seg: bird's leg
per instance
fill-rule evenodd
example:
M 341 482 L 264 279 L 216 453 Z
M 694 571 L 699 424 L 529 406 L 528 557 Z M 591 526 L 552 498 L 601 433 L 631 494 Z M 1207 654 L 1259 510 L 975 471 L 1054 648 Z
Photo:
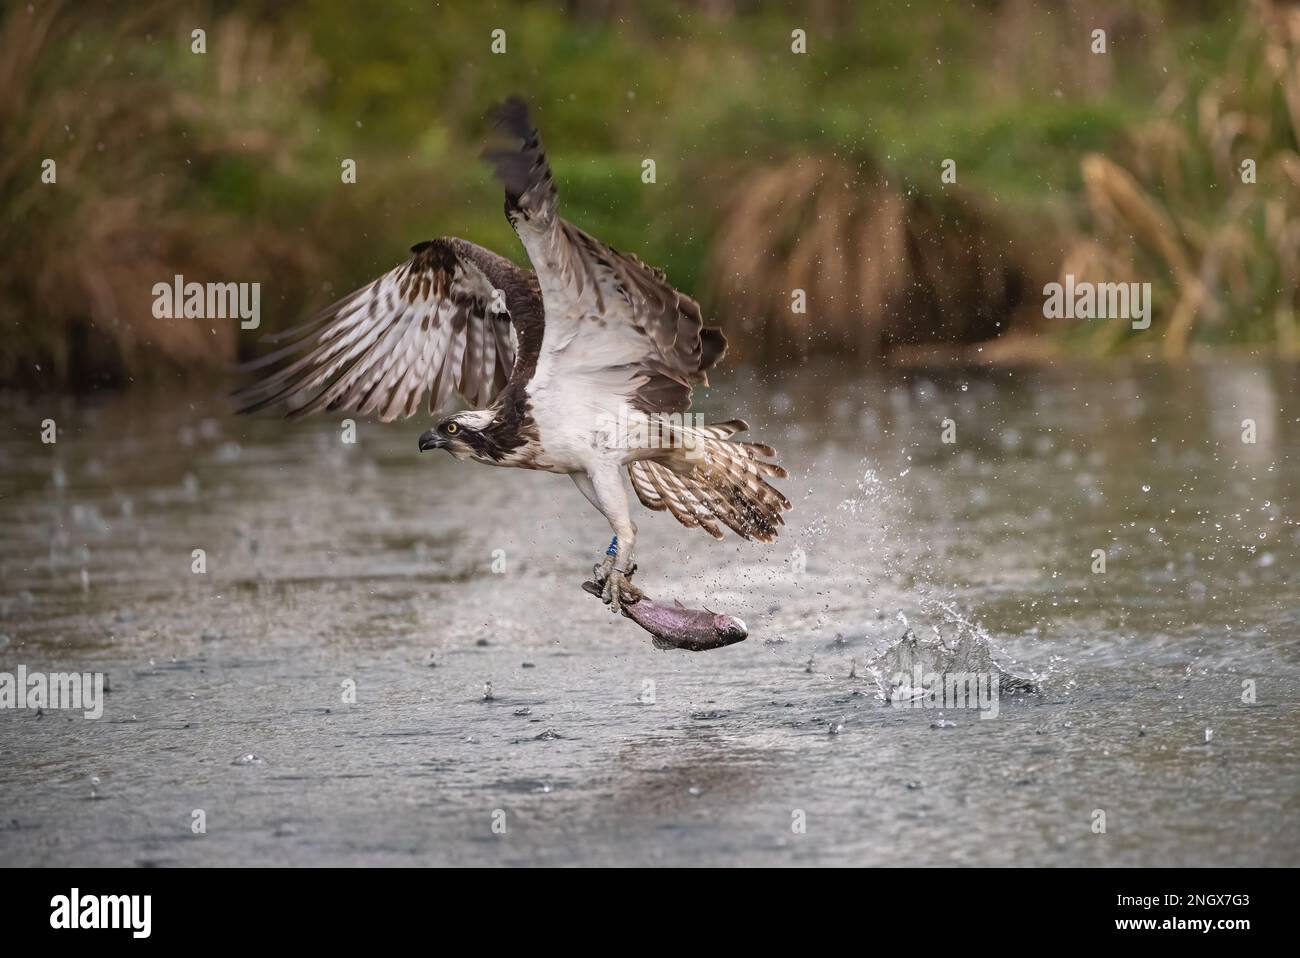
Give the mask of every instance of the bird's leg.
M 603 587 L 613 568 L 617 556 L 618 538 L 616 534 L 612 539 L 603 556 L 593 568 L 593 578 L 596 584 Z M 570 478 L 587 499 L 603 513 L 603 509 L 591 478 L 584 472 L 570 473 Z
M 597 584 L 603 587 L 614 568 L 618 555 L 618 537 L 614 536 L 601 562 L 593 567 L 593 576 Z M 625 575 L 629 580 L 636 573 L 637 565 L 631 558 L 631 549 L 627 553 L 628 568 Z
M 618 465 L 613 465 L 609 469 L 598 472 L 590 477 L 595 503 L 610 523 L 614 536 L 603 562 L 597 569 L 597 574 L 604 573 L 602 584 L 602 599 L 614 614 L 622 611 L 624 607 L 639 601 L 644 596 L 630 581 L 635 568 L 632 560 L 636 529 L 630 518 L 626 494 Z
M 607 605 L 610 600 L 603 595 L 604 587 L 619 557 L 619 537 L 615 534 L 600 561 L 591 568 L 591 576 L 602 591 L 602 599 Z M 595 484 L 585 472 L 569 473 L 569 477 L 590 503 L 604 514 L 604 507 L 601 499 L 595 490 Z M 627 553 L 627 577 L 631 579 L 638 566 L 632 560 L 632 551 L 629 546 Z M 634 537 L 638 527 L 632 520 L 627 519 Z M 610 520 L 610 526 L 614 529 L 614 521 Z M 624 499 L 624 511 L 628 501 Z
M 613 568 L 617 555 L 618 538 L 614 535 L 602 559 L 593 569 L 593 575 L 597 584 L 603 586 Z

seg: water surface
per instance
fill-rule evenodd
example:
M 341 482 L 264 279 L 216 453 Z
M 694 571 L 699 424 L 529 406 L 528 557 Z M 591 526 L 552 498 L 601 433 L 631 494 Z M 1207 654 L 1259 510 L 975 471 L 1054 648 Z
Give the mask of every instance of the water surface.
M 1222 361 L 1180 368 L 1116 365 L 868 376 L 817 365 L 763 379 L 735 371 L 698 406 L 719 420 L 742 414 L 789 468 L 790 523 L 775 546 L 714 540 L 639 508 L 638 583 L 653 595 L 741 615 L 752 638 L 715 653 L 658 652 L 630 621 L 614 618 L 579 585 L 609 539 L 608 528 L 566 478 L 463 464 L 415 449 L 426 422 L 358 423 L 356 444 L 342 443 L 340 421 L 237 420 L 209 393 L 144 391 L 75 401 L 4 396 L 0 423 L 0 669 L 103 670 L 112 688 L 99 721 L 68 712 L 0 710 L 0 864 L 1279 864 L 1300 865 L 1300 564 L 1300 370 Z M 889 708 L 863 666 L 905 630 L 950 632 L 958 619 L 986 632 L 1004 664 L 1042 678 L 1042 696 L 1002 703 L 998 716 Z M 58 444 L 39 442 L 44 418 L 59 422 Z M 204 549 L 207 573 L 193 573 L 193 549 Z M 1254 420 L 1257 442 L 1242 442 L 1244 419 Z

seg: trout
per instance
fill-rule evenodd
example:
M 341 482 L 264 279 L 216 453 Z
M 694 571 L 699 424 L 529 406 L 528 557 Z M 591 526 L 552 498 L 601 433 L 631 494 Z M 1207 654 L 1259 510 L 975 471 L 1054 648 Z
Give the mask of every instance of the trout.
M 704 651 L 724 647 L 744 640 L 748 635 L 747 626 L 738 618 L 701 609 L 689 609 L 676 601 L 670 606 L 656 602 L 647 596 L 623 608 L 622 613 L 652 635 L 654 647 L 658 649 L 679 649 L 689 651 Z M 594 581 L 583 582 L 583 589 L 596 596 L 601 597 L 601 589 Z

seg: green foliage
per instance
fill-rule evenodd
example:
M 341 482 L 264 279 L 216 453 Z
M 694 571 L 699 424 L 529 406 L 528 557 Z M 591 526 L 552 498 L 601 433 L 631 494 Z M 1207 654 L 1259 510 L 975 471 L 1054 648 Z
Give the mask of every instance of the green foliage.
M 248 279 L 275 284 L 266 308 L 268 326 L 282 325 L 395 262 L 418 240 L 452 232 L 520 258 L 521 252 L 501 214 L 500 192 L 478 159 L 488 108 L 508 94 L 520 93 L 535 107 L 561 187 L 565 215 L 600 237 L 668 270 L 675 283 L 698 294 L 707 280 L 704 266 L 729 188 L 744 171 L 801 154 L 863 159 L 911 190 L 934 191 L 942 159 L 956 159 L 962 189 L 988 195 L 1034 224 L 1047 208 L 1082 205 L 1079 158 L 1123 143 L 1126 132 L 1150 116 L 1173 67 L 1194 82 L 1222 71 L 1237 26 L 1228 7 L 1164 0 L 1130 11 L 1127 4 L 882 0 L 850 4 L 625 2 L 391 2 L 229 0 L 180 15 L 163 6 L 139 14 L 90 6 L 62 9 L 7 122 L 24 128 L 56 101 L 90 97 L 136 116 L 132 158 L 90 153 L 66 177 L 92 177 L 98 186 L 77 201 L 90 205 L 164 181 L 168 188 L 148 212 L 193 235 L 173 238 L 189 248 L 208 243 L 211 263 L 226 254 L 248 263 L 248 236 L 302 253 L 291 270 L 268 256 L 252 255 Z M 50 234 L 34 246 L 53 250 L 68 240 L 56 225 L 95 216 L 49 218 L 33 197 L 16 190 L 5 199 L 9 242 L 17 243 L 16 216 L 23 216 L 23 234 Z M 1110 24 L 1112 48 L 1103 62 L 1087 50 L 1090 22 Z M 9 309 L 27 306 L 21 281 L 0 276 Z M 208 29 L 208 53 L 191 53 L 189 32 L 197 24 Z M 345 157 L 358 161 L 358 184 L 341 185 L 338 166 Z M 791 29 L 807 30 L 808 55 L 791 53 Z M 73 138 L 95 136 L 94 128 L 78 129 L 76 110 L 63 109 Z M 31 143 L 31 158 L 60 152 L 58 141 Z M 641 162 L 656 160 L 658 183 L 641 183 Z M 490 51 L 494 29 L 506 30 L 507 54 Z M 10 21 L 29 15 L 14 4 Z

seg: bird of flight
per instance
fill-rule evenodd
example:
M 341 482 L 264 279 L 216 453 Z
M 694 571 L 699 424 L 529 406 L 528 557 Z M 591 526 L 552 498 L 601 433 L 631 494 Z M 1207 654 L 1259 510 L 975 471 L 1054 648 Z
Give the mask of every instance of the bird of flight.
M 664 273 L 610 247 L 559 217 L 555 181 L 523 100 L 511 98 L 494 110 L 496 129 L 504 144 L 483 152 L 505 188 L 505 212 L 534 266 L 530 271 L 462 238 L 446 237 L 416 244 L 412 258 L 273 341 L 289 343 L 244 367 L 265 377 L 237 394 L 244 412 L 280 406 L 293 418 L 325 410 L 344 410 L 389 421 L 419 412 L 426 391 L 431 415 L 447 409 L 458 392 L 474 409 L 450 414 L 419 437 L 419 450 L 444 449 L 459 460 L 566 474 L 609 522 L 615 536 L 594 572 L 604 602 L 616 613 L 643 596 L 631 582 L 636 531 L 621 474 L 625 468 L 641 504 L 722 539 L 722 525 L 746 539 L 773 541 L 791 503 L 765 479 L 787 476 L 766 445 L 731 438 L 748 427 L 741 419 L 702 426 L 687 415 L 694 385 L 708 386 L 707 373 L 724 355 L 727 340 L 719 329 L 704 325 L 698 304 L 669 285 Z

